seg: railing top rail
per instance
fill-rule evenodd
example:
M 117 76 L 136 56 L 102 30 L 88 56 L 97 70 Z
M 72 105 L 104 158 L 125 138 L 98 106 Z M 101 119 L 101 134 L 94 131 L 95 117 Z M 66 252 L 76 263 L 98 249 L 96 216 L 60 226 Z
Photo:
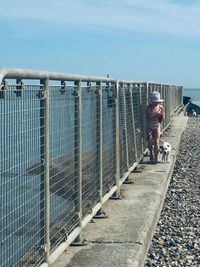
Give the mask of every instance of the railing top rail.
M 58 80 L 77 81 L 83 81 L 88 82 L 86 81 L 95 82 L 113 82 L 117 81 L 115 79 L 102 77 L 88 76 L 69 74 L 67 74 L 55 72 L 51 72 L 41 71 L 32 70 L 14 69 L 0 69 L 0 79 L 1 83 L 4 79 L 18 79 L 16 78 L 23 79 L 27 79 L 40 80 L 45 79 L 54 80 Z
M 175 85 L 155 82 L 149 81 L 140 81 L 126 80 L 122 80 L 111 78 L 102 77 L 94 76 L 89 76 L 72 74 L 68 74 L 56 72 L 39 71 L 35 70 L 13 69 L 0 69 L 0 83 L 5 79 L 25 79 L 40 80 L 47 79 L 51 80 L 72 81 L 95 82 L 105 82 L 116 83 L 114 82 L 129 84 L 143 84 L 164 85 L 168 85 L 173 86 Z M 175 86 L 179 86 L 181 85 L 177 85 Z
M 118 80 L 119 83 L 130 84 L 145 84 L 148 82 L 145 81 L 141 81 L 140 79 L 140 81 L 126 80 Z

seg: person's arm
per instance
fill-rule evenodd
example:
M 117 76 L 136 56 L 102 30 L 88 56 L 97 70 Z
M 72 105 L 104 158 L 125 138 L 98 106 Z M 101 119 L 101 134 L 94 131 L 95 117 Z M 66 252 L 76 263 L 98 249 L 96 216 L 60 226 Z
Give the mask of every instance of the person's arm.
M 161 104 L 160 107 L 160 113 L 158 119 L 158 120 L 160 124 L 165 116 L 164 109 L 164 108 Z

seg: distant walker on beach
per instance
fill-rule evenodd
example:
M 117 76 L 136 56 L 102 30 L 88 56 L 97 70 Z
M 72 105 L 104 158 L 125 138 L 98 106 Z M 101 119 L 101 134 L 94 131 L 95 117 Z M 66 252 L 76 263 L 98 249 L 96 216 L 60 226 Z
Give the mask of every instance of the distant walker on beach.
M 196 111 L 193 109 L 192 110 L 192 116 L 195 116 L 196 118 L 197 114 Z

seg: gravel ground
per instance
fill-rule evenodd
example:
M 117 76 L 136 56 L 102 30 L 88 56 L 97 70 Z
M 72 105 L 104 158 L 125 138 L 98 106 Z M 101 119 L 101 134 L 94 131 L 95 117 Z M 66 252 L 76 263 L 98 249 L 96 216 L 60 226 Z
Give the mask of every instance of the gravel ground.
M 200 117 L 191 118 L 189 118 L 187 127 L 183 134 L 181 139 L 179 153 L 176 161 L 174 170 L 163 207 L 158 223 L 148 254 L 145 267 L 155 266 L 159 267 L 182 266 L 188 266 L 192 267 L 196 266 L 200 266 Z

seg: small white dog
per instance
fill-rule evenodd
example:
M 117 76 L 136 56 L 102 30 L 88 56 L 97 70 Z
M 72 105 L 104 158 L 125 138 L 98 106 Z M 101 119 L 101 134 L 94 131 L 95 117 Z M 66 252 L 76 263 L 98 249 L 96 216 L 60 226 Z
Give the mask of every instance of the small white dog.
M 169 158 L 171 149 L 171 145 L 167 142 L 164 142 L 163 145 L 160 146 L 160 152 L 162 155 L 162 161 L 166 163 L 167 161 L 167 163 L 169 162 Z

